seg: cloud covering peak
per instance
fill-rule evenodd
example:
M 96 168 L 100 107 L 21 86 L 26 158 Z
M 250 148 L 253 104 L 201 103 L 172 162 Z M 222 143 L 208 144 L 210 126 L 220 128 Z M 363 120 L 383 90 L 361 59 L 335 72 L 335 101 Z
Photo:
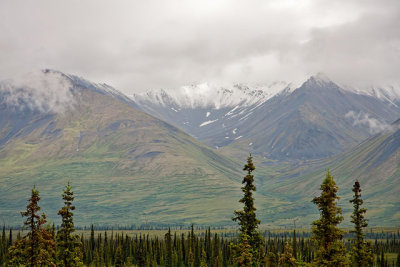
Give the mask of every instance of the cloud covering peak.
M 34 110 L 42 112 L 54 112 L 58 113 L 63 112 L 74 104 L 74 99 L 71 90 L 72 85 L 69 79 L 60 72 L 45 70 L 43 71 L 39 71 L 31 72 L 22 76 L 18 76 L 11 79 L 0 82 L 0 94 L 3 98 L 4 103 L 17 109 L 25 109 Z

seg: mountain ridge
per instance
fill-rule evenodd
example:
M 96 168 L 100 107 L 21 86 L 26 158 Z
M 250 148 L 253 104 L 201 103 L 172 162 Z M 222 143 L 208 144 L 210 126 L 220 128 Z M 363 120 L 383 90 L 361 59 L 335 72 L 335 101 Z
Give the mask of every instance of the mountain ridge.
M 396 118 L 400 115 L 400 107 L 395 102 L 368 94 L 361 94 L 341 87 L 322 74 L 308 78 L 299 88 L 283 87 L 266 97 L 261 94 L 259 100 L 237 102 L 231 105 L 179 106 L 178 102 L 174 102 L 170 107 L 167 102 L 160 103 L 133 97 L 133 99 L 142 110 L 174 125 L 182 129 L 211 147 L 216 148 L 248 150 L 268 158 L 292 160 L 298 158 L 305 160 L 328 157 L 341 152 L 349 146 L 353 146 L 370 136 L 382 130 Z M 169 98 L 168 92 L 164 91 L 164 97 Z M 332 130 L 327 126 L 333 122 Z M 295 140 L 300 140 L 300 144 L 294 144 Z

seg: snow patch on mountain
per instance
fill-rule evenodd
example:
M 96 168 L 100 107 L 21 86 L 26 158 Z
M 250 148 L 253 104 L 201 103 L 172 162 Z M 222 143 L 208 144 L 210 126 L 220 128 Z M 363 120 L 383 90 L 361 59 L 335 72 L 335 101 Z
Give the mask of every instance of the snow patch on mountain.
M 199 127 L 203 127 L 204 126 L 215 122 L 219 120 L 217 118 L 216 120 L 212 120 L 206 121 L 199 125 Z

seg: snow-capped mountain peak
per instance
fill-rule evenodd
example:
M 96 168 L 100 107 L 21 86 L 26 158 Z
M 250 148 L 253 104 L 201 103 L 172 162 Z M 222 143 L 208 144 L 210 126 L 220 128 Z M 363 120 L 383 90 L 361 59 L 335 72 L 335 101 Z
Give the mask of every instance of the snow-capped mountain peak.
M 228 107 L 234 107 L 238 105 L 250 106 L 251 105 L 261 101 L 263 102 L 272 97 L 286 88 L 288 88 L 289 84 L 285 82 L 275 82 L 267 85 L 249 86 L 242 84 L 234 84 L 230 86 L 219 86 L 215 84 L 205 83 L 185 86 L 172 90 L 163 89 L 155 90 L 151 90 L 144 93 L 132 95 L 132 98 L 139 103 L 144 102 L 149 102 L 163 106 L 173 106 L 179 108 L 211 108 L 218 109 Z
M 399 106 L 400 108 L 400 84 L 386 84 L 361 86 L 347 85 L 341 84 L 340 87 L 348 91 L 358 94 L 371 96 L 380 99 L 389 103 L 395 106 Z

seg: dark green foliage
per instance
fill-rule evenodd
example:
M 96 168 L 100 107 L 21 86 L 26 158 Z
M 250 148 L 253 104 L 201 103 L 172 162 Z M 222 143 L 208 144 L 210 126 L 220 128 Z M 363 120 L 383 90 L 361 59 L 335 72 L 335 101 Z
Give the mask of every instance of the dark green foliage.
M 12 228 L 10 228 L 9 232 L 9 236 L 8 245 L 11 246 L 12 242 Z
M 253 264 L 253 257 L 251 245 L 249 243 L 248 239 L 248 235 L 245 233 L 241 234 L 241 235 L 238 247 L 238 255 L 236 256 L 236 260 L 239 266 L 251 267 Z
M 75 206 L 72 203 L 74 199 L 73 192 L 69 182 L 68 183 L 63 192 L 62 197 L 64 201 L 64 205 L 58 212 L 62 219 L 61 227 L 57 234 L 56 241 L 57 239 L 57 257 L 58 265 L 67 267 L 74 266 L 79 266 L 83 265 L 82 258 L 81 247 L 81 243 L 79 239 L 79 235 L 72 234 L 75 232 L 73 217 L 73 210 L 75 210 Z
M 22 217 L 27 217 L 24 224 L 29 230 L 28 234 L 22 238 L 17 240 L 8 250 L 9 256 L 9 264 L 13 266 L 14 265 L 24 264 L 28 266 L 50 266 L 54 265 L 55 247 L 55 243 L 51 231 L 50 226 L 45 226 L 46 221 L 46 217 L 44 214 L 40 215 L 38 213 L 41 209 L 38 203 L 40 200 L 39 192 L 34 186 L 31 192 L 31 196 L 28 200 L 27 210 L 21 213 Z
M 289 242 L 286 242 L 286 244 L 284 250 L 284 251 L 279 259 L 279 265 L 283 267 L 287 267 L 298 266 L 298 264 L 293 254 L 293 248 Z
M 345 244 L 341 241 L 345 232 L 336 226 L 341 223 L 343 219 L 341 215 L 341 208 L 336 206 L 339 199 L 337 195 L 338 187 L 335 182 L 329 171 L 328 170 L 326 177 L 320 187 L 322 191 L 320 196 L 313 199 L 312 202 L 316 204 L 320 213 L 320 219 L 313 222 L 312 233 L 313 231 L 313 239 L 316 245 L 316 253 L 314 263 L 318 266 L 346 266 L 350 263 L 347 258 Z
M 243 169 L 247 174 L 243 179 L 242 184 L 245 185 L 241 188 L 245 196 L 238 201 L 244 204 L 243 210 L 234 211 L 235 216 L 233 218 L 234 221 L 238 221 L 240 234 L 239 237 L 238 257 L 243 258 L 243 263 L 248 261 L 244 259 L 250 258 L 254 263 L 258 263 L 262 255 L 262 249 L 263 239 L 261 235 L 257 230 L 260 223 L 256 216 L 256 209 L 254 205 L 254 199 L 253 194 L 256 190 L 254 183 L 254 177 L 251 173 L 256 169 L 252 161 L 251 153 Z M 245 251 L 241 251 L 242 248 Z M 247 245 L 249 247 L 247 250 Z
M 350 203 L 353 203 L 354 210 L 351 217 L 351 221 L 354 225 L 354 230 L 351 230 L 355 235 L 354 245 L 352 249 L 352 262 L 354 266 L 359 267 L 365 266 L 369 266 L 373 265 L 374 259 L 370 242 L 366 242 L 364 239 L 363 227 L 364 228 L 368 226 L 367 220 L 365 218 L 366 209 L 360 207 L 363 203 L 361 196 L 361 188 L 360 184 L 357 180 L 353 187 L 354 197 L 350 201 Z
M 170 228 L 167 233 L 168 234 L 165 234 L 166 252 L 166 259 L 165 266 L 168 267 L 172 267 L 172 241 Z
M 292 248 L 293 254 L 293 256 L 296 260 L 297 258 L 297 242 L 296 231 L 294 228 L 293 237 Z
M 278 265 L 278 259 L 277 255 L 273 252 L 269 251 L 271 252 L 268 252 L 266 256 L 264 261 L 264 265 L 268 267 L 274 267 Z
M 164 237 L 160 239 L 158 236 L 151 238 L 149 236 L 139 235 L 136 237 L 127 236 L 120 232 L 111 234 L 111 232 L 94 232 L 94 251 L 91 250 L 90 231 L 89 236 L 80 238 L 83 244 L 82 249 L 84 256 L 93 255 L 92 261 L 85 261 L 85 265 L 90 266 L 114 266 L 122 262 L 122 266 L 166 266 L 167 258 L 167 243 Z M 171 229 L 172 266 L 195 266 L 196 261 L 200 264 L 204 263 L 204 258 L 208 267 L 229 266 L 235 266 L 238 260 L 231 244 L 237 244 L 238 238 L 232 231 L 209 234 L 194 232 L 194 238 L 191 237 L 191 230 L 187 234 L 175 235 Z M 281 232 L 277 233 L 263 232 L 265 237 L 265 248 L 267 252 L 263 260 L 263 266 L 278 266 L 278 260 L 285 252 L 285 244 L 289 242 L 291 248 L 293 243 L 288 239 L 284 238 L 294 234 L 289 232 Z M 304 266 L 310 263 L 312 260 L 315 247 L 309 236 L 309 232 L 300 232 L 296 229 L 296 235 L 298 239 L 297 245 L 299 266 Z M 376 235 L 381 237 L 372 247 L 373 251 L 379 255 L 379 261 L 381 257 L 381 251 L 384 252 L 384 265 L 387 253 L 397 253 L 400 246 L 400 234 L 386 234 L 382 235 L 378 233 Z M 192 253 L 192 257 L 188 257 L 190 244 L 194 244 L 194 248 L 199 247 L 199 259 L 195 260 L 195 253 Z M 212 253 L 212 257 L 207 260 L 206 241 L 210 235 L 211 240 L 210 244 Z M 351 246 L 351 242 L 349 239 L 346 243 L 347 248 Z M 8 242 L 7 235 L 6 236 L 6 244 Z M 389 266 L 393 262 L 389 261 Z M 206 252 L 204 256 L 202 251 Z M 120 252 L 118 247 L 121 247 Z
M 115 267 L 119 267 L 123 266 L 123 258 L 122 249 L 121 245 L 118 245 L 117 250 L 116 248 L 115 261 L 114 263 Z

